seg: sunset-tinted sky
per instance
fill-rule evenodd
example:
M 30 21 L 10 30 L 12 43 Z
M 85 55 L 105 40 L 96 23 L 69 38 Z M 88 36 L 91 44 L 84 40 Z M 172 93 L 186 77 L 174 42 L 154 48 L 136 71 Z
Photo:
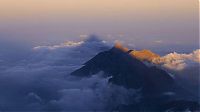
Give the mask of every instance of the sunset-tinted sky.
M 119 40 L 138 46 L 142 46 L 166 45 L 177 45 L 194 46 L 198 44 L 199 40 L 198 17 L 199 6 L 198 0 L 0 0 L 0 39 L 17 40 L 29 42 L 34 45 L 50 43 L 57 43 L 68 40 L 78 40 L 85 35 L 94 34 L 98 35 L 103 38 L 113 40 Z

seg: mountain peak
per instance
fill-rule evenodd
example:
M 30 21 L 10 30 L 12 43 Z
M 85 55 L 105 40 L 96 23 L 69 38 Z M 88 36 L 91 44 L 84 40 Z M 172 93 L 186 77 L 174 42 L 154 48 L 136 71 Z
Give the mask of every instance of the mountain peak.
M 129 49 L 123 46 L 120 42 L 116 42 L 114 46 L 114 48 L 120 50 L 124 52 L 128 52 L 129 50 Z

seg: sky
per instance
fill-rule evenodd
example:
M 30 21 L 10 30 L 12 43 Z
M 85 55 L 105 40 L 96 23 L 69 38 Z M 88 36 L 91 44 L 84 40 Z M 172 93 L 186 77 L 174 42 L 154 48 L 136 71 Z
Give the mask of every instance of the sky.
M 200 61 L 199 36 L 199 5 L 198 0 L 0 0 L 0 92 L 0 111 L 28 111 L 26 110 L 38 111 L 59 110 L 57 111 L 78 110 L 101 110 L 106 108 L 111 109 L 117 105 L 122 104 L 127 104 L 134 99 L 138 102 L 142 97 L 138 94 L 138 90 L 127 89 L 108 83 L 108 78 L 103 78 L 98 76 L 90 77 L 82 79 L 71 77 L 70 73 L 80 67 L 86 62 L 100 52 L 110 49 L 115 41 L 120 41 L 124 45 L 133 48 L 143 49 L 143 48 L 152 50 L 162 56 L 158 61 L 159 65 L 173 76 L 175 80 L 187 90 L 198 95 L 197 88 L 199 88 L 199 65 Z M 99 39 L 88 39 L 90 34 L 99 36 Z M 100 73 L 96 75 L 104 75 Z
M 171 46 L 183 49 L 189 48 L 193 50 L 198 48 L 199 36 L 199 24 L 198 10 L 199 12 L 198 4 L 199 6 L 198 0 L 122 0 L 0 0 L 0 41 L 5 41 L 9 42 L 12 41 L 35 46 L 40 45 L 60 43 L 64 41 L 73 40 L 77 41 L 87 37 L 89 34 L 94 34 L 105 40 L 109 40 L 113 41 L 118 40 L 135 47 L 140 47 L 144 48 L 149 47 L 166 47 Z

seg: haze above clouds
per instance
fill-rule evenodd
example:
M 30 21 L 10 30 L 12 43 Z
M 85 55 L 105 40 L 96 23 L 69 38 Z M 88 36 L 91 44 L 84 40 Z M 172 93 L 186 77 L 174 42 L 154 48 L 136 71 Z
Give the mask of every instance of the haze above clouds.
M 110 41 L 119 40 L 124 41 L 125 43 L 134 45 L 137 47 L 147 47 L 162 48 L 164 45 L 166 50 L 168 46 L 172 46 L 172 50 L 176 51 L 175 49 L 181 50 L 186 49 L 189 51 L 197 49 L 198 45 L 198 9 L 198 1 L 194 0 L 175 0 L 171 1 L 167 0 L 153 0 L 149 1 L 143 0 L 95 0 L 97 1 L 89 0 L 61 0 L 57 1 L 43 0 L 2 0 L 0 3 L 0 40 L 6 39 L 12 41 L 23 41 L 23 43 L 28 43 L 34 46 L 39 45 L 58 44 L 68 40 L 80 40 L 86 36 L 92 34 L 98 35 L 104 40 L 112 40 Z

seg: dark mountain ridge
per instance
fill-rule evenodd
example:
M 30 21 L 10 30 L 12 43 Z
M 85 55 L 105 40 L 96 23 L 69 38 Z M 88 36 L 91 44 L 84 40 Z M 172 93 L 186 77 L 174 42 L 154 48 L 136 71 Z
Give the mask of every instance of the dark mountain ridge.
M 106 74 L 106 78 L 107 77 L 113 76 L 110 78 L 109 82 L 126 87 L 127 88 L 132 88 L 137 89 L 142 88 L 148 91 L 148 88 L 151 88 L 151 91 L 169 91 L 173 88 L 174 82 L 173 78 L 166 72 L 163 70 L 159 69 L 156 67 L 149 67 L 144 64 L 144 63 L 130 55 L 127 51 L 119 48 L 119 46 L 114 46 L 111 50 L 102 52 L 98 54 L 93 58 L 87 62 L 85 63 L 83 67 L 71 73 L 72 75 L 79 76 L 87 77 L 95 74 L 101 71 L 102 71 Z

